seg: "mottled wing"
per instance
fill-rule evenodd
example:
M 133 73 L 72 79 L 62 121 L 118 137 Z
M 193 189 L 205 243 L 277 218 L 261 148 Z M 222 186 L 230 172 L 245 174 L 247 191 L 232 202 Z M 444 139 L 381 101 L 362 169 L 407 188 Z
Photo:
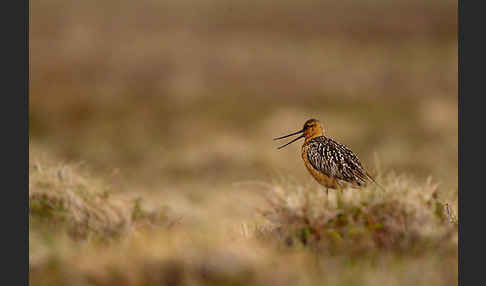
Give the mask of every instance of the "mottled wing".
M 318 137 L 308 141 L 308 149 L 307 153 L 308 159 L 311 164 L 315 169 L 320 171 L 330 177 L 335 178 L 360 185 L 368 180 L 367 174 L 356 155 L 351 150 L 344 146 L 329 138 L 323 137 Z

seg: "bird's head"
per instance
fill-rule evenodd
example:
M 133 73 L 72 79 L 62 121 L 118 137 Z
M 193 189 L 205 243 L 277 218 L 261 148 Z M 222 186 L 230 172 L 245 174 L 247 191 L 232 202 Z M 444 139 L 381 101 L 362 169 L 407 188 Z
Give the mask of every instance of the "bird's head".
M 302 129 L 296 132 L 280 137 L 274 138 L 274 140 L 277 140 L 285 138 L 302 133 L 300 136 L 294 139 L 286 144 L 279 147 L 277 148 L 280 149 L 302 138 L 305 138 L 305 142 L 315 137 L 319 136 L 323 136 L 323 130 L 321 125 L 319 121 L 315 119 L 310 119 L 305 122 L 305 123 Z

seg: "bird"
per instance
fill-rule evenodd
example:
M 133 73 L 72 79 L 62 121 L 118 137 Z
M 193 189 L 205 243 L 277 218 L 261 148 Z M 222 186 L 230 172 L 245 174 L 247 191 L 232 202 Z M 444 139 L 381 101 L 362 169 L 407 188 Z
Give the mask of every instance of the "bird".
M 294 135 L 301 134 L 300 136 L 285 144 L 276 149 L 281 149 L 304 137 L 304 142 L 301 149 L 301 155 L 307 169 L 317 182 L 325 187 L 328 195 L 328 188 L 342 190 L 345 186 L 350 186 L 355 189 L 363 187 L 371 180 L 384 190 L 375 180 L 362 165 L 356 154 L 352 152 L 349 148 L 328 137 L 324 136 L 324 132 L 321 123 L 315 119 L 308 119 L 305 123 L 302 129 L 296 132 L 281 137 L 273 138 L 273 140 L 280 140 Z

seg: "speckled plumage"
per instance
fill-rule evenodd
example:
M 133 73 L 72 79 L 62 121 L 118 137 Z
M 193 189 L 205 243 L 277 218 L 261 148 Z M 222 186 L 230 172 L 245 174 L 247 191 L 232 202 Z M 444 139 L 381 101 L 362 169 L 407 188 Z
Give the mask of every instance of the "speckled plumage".
M 281 146 L 277 149 L 280 149 L 302 138 L 306 138 L 302 147 L 302 158 L 306 167 L 310 173 L 319 183 L 327 188 L 340 189 L 349 184 L 353 187 L 358 188 L 363 186 L 370 180 L 377 183 L 368 173 L 362 165 L 357 156 L 347 147 L 329 138 L 325 137 L 323 129 L 319 121 L 315 119 L 311 119 L 306 121 L 302 129 L 294 133 L 276 138 L 273 140 L 279 140 L 293 135 L 302 134 L 288 143 Z
M 351 183 L 352 185 L 359 186 L 363 185 L 369 179 L 366 171 L 363 167 L 357 156 L 347 147 L 331 139 L 324 136 L 319 136 L 311 139 L 304 143 L 302 150 L 311 166 L 311 167 L 332 179 L 336 179 L 341 183 L 341 181 Z

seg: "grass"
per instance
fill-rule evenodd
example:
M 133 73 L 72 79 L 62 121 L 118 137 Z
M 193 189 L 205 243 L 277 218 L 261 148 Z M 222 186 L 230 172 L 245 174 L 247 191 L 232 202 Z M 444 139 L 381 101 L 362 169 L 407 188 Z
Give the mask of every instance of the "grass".
M 443 200 L 439 197 L 438 186 L 431 181 L 419 182 L 410 177 L 391 174 L 379 178 L 387 191 L 371 186 L 359 191 L 347 189 L 342 193 L 332 192 L 327 196 L 323 190 L 286 181 L 276 182 L 259 182 L 233 186 L 236 196 L 241 198 L 244 189 L 252 189 L 254 206 L 248 210 L 257 214 L 239 223 L 235 218 L 223 227 L 214 223 L 221 219 L 222 213 L 213 213 L 206 224 L 195 226 L 193 221 L 179 218 L 165 208 L 153 209 L 143 204 L 151 199 L 145 192 L 136 197 L 128 193 L 114 190 L 96 176 L 91 175 L 82 167 L 63 164 L 53 164 L 35 153 L 31 155 L 29 200 L 30 204 L 30 280 L 32 285 L 265 285 L 272 282 L 281 285 L 320 285 L 324 281 L 338 285 L 374 285 L 380 281 L 393 285 L 410 285 L 408 280 L 400 280 L 410 273 L 419 285 L 454 285 L 457 281 L 457 239 L 456 202 Z M 417 265 L 432 272 L 423 277 L 416 276 Z
M 155 223 L 161 225 L 168 221 L 163 209 L 148 211 L 143 208 L 141 198 L 129 198 L 117 195 L 106 183 L 99 179 L 84 173 L 79 166 L 53 163 L 48 159 L 43 159 L 44 155 L 34 157 L 30 167 L 29 192 L 29 218 L 30 228 L 46 234 L 46 232 L 65 233 L 75 240 L 85 240 L 89 239 L 107 240 L 119 237 L 138 225 Z
M 343 193 L 335 192 L 329 195 L 325 195 L 321 192 L 300 187 L 293 187 L 290 192 L 288 186 L 272 186 L 267 196 L 267 201 L 271 207 L 263 211 L 263 215 L 275 225 L 273 230 L 268 234 L 262 233 L 263 237 L 274 235 L 281 241 L 288 245 L 299 244 L 329 254 L 336 254 L 343 253 L 352 256 L 383 251 L 412 254 L 423 253 L 428 250 L 454 248 L 450 239 L 457 235 L 457 223 L 450 209 L 446 207 L 446 203 L 439 199 L 437 193 L 437 185 L 433 185 L 430 180 L 422 185 L 415 183 L 409 178 L 391 175 L 386 178 L 387 191 L 371 186 L 359 191 L 347 190 Z

